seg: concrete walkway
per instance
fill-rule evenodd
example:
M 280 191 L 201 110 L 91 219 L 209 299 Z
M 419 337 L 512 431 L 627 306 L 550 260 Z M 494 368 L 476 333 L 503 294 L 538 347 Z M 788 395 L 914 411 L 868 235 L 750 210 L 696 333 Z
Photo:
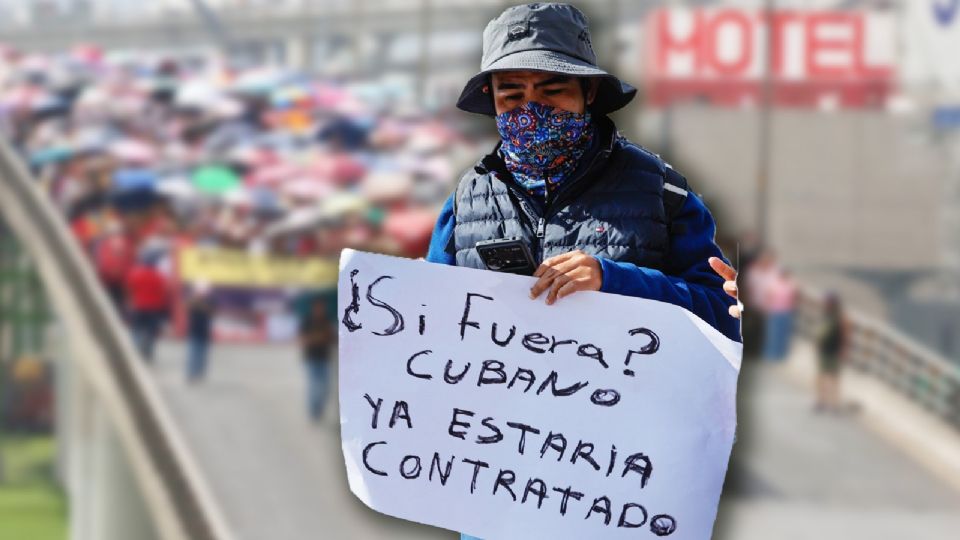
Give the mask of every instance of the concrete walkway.
M 841 540 L 862 539 L 877 540 L 919 538 L 926 540 L 949 540 L 957 538 L 960 530 L 960 492 L 907 453 L 922 441 L 888 440 L 869 426 L 879 406 L 861 390 L 863 375 L 846 374 L 843 382 L 852 400 L 860 401 L 861 411 L 852 415 L 815 414 L 812 409 L 812 350 L 803 344 L 796 346 L 788 364 L 778 366 L 746 362 L 741 378 L 740 433 L 715 536 L 731 540 Z M 893 394 L 884 396 L 886 409 L 909 409 Z M 960 452 L 955 433 L 954 448 Z
M 165 343 L 155 370 L 161 388 L 238 540 L 371 539 L 456 538 L 453 533 L 384 517 L 368 509 L 348 492 L 334 411 L 332 407 L 321 425 L 311 425 L 305 418 L 303 371 L 295 348 L 288 346 L 215 346 L 208 381 L 192 387 L 183 380 L 184 350 L 179 343 Z M 741 386 L 741 430 L 715 536 L 732 540 L 868 539 L 875 540 L 913 538 L 952 540 L 960 529 L 960 493 L 919 465 L 914 459 L 864 425 L 860 416 L 813 415 L 810 395 L 786 366 L 747 364 Z M 801 347 L 795 357 L 805 354 Z

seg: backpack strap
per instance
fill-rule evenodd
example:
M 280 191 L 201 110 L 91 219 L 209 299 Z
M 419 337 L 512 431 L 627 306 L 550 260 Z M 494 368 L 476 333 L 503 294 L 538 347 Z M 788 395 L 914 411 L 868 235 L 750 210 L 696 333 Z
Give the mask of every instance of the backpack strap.
M 654 161 L 659 172 L 663 177 L 663 186 L 662 197 L 669 235 L 682 234 L 686 232 L 685 224 L 675 222 L 675 218 L 680 212 L 686 201 L 689 189 L 687 180 L 659 155 L 623 137 L 618 132 L 616 136 L 623 145 L 628 145 L 638 150 Z
M 665 168 L 663 200 L 666 216 L 668 220 L 670 234 L 682 234 L 686 232 L 683 224 L 676 223 L 674 219 L 679 213 L 683 206 L 688 195 L 688 184 L 686 178 L 679 173 L 671 166 L 664 161 Z

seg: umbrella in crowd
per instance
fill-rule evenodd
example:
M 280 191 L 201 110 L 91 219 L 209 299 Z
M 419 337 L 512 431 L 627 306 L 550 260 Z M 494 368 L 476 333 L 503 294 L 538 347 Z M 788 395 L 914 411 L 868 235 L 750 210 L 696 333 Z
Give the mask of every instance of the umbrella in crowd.
M 198 194 L 197 190 L 193 183 L 187 178 L 182 176 L 172 176 L 160 180 L 156 186 L 156 190 L 161 194 L 174 200 L 188 200 L 197 196 Z
M 111 192 L 111 200 L 116 208 L 125 212 L 141 211 L 149 207 L 157 201 L 158 194 L 155 188 L 158 180 L 156 173 L 150 169 L 140 168 L 131 168 L 127 169 L 120 169 L 115 172 L 113 178 L 113 188 Z
M 126 164 L 133 164 L 148 165 L 156 162 L 158 156 L 156 148 L 150 144 L 144 141 L 133 139 L 122 139 L 112 143 L 109 147 L 109 153 L 119 161 Z
M 368 200 L 356 193 L 348 192 L 340 192 L 325 199 L 321 205 L 322 213 L 329 218 L 339 218 L 349 214 L 362 214 L 368 209 L 370 205 Z
M 281 192 L 288 197 L 298 199 L 303 199 L 316 201 L 321 200 L 331 195 L 335 192 L 335 188 L 330 184 L 314 178 L 308 177 L 303 177 L 294 179 L 283 184 Z
M 218 165 L 207 165 L 197 169 L 192 176 L 192 181 L 194 186 L 198 191 L 209 194 L 218 194 L 227 193 L 238 188 L 241 184 L 240 179 L 235 172 L 227 167 Z
M 149 169 L 120 169 L 114 175 L 114 188 L 118 191 L 153 190 L 158 180 L 156 173 Z

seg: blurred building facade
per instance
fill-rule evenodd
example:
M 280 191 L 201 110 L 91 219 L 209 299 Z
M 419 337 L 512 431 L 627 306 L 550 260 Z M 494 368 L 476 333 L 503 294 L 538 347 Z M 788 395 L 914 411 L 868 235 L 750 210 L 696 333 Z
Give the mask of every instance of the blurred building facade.
M 758 231 L 807 282 L 842 293 L 855 306 L 891 320 L 924 343 L 958 361 L 960 352 L 953 337 L 960 329 L 959 282 L 958 183 L 956 115 L 958 101 L 956 63 L 948 60 L 960 44 L 958 6 L 949 2 L 726 2 L 707 11 L 681 7 L 655 13 L 632 40 L 632 63 L 641 64 L 649 108 L 641 116 L 642 141 L 665 154 L 695 179 L 694 185 L 719 204 L 722 232 L 736 234 Z M 777 7 L 768 25 L 761 7 Z

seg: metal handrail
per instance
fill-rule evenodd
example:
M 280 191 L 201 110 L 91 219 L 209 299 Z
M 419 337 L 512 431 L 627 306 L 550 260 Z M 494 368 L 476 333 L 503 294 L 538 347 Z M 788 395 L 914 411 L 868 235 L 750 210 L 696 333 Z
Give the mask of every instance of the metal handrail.
M 0 141 L 0 208 L 11 229 L 21 240 L 35 260 L 48 263 L 37 266 L 51 293 L 50 299 L 60 312 L 70 314 L 66 319 L 72 333 L 86 336 L 95 344 L 97 354 L 92 354 L 84 362 L 74 359 L 79 368 L 87 370 L 86 377 L 99 383 L 95 386 L 105 403 L 110 404 L 110 411 L 131 461 L 137 464 L 142 486 L 150 486 L 146 491 L 162 539 L 227 540 L 233 537 L 191 455 L 187 452 L 178 429 L 164 405 L 125 329 L 90 267 L 57 211 L 27 171 L 18 155 L 5 141 Z
M 844 314 L 851 334 L 846 358 L 850 366 L 860 372 L 880 380 L 910 400 L 960 431 L 960 367 L 916 341 L 891 325 L 847 308 Z M 812 339 L 823 316 L 824 293 L 806 287 L 801 293 L 797 307 L 797 326 L 798 334 Z

